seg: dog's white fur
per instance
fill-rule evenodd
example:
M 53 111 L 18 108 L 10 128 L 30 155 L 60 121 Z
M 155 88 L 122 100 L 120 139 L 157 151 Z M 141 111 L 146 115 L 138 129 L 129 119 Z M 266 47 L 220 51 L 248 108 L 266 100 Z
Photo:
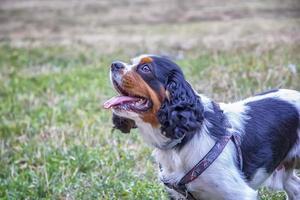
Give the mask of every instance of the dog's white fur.
M 258 194 L 257 189 L 264 185 L 274 190 L 285 190 L 290 200 L 300 200 L 300 179 L 296 176 L 294 168 L 287 170 L 283 167 L 269 174 L 262 168 L 258 169 L 250 182 L 247 182 L 236 165 L 236 149 L 232 141 L 230 141 L 218 158 L 195 180 L 187 184 L 187 188 L 197 199 L 214 200 L 224 199 L 227 200 L 252 200 L 258 198 Z M 208 121 L 204 121 L 203 125 L 199 133 L 195 135 L 191 141 L 182 147 L 180 151 L 172 149 L 168 150 L 162 150 L 161 147 L 168 143 L 170 139 L 164 136 L 159 128 L 154 128 L 149 124 L 142 121 L 136 113 L 128 111 L 113 110 L 117 115 L 135 120 L 137 126 L 146 143 L 154 147 L 153 155 L 161 167 L 159 174 L 160 179 L 173 183 L 178 182 L 199 160 L 205 156 L 215 143 L 209 134 L 207 129 L 210 125 Z M 268 94 L 251 97 L 239 102 L 226 104 L 220 104 L 221 108 L 231 124 L 233 130 L 243 136 L 244 126 L 247 120 L 247 108 L 246 103 L 260 100 L 266 98 L 273 98 L 285 101 L 295 106 L 300 114 L 300 93 L 292 90 L 281 89 L 276 92 L 268 93 Z M 298 133 L 299 139 L 287 156 L 285 160 L 289 160 L 296 157 L 300 163 L 300 127 Z M 206 111 L 212 109 L 212 101 L 203 95 L 199 95 Z M 184 199 L 184 197 L 176 192 L 170 190 L 174 199 Z M 140 58 L 133 61 L 138 64 Z M 128 71 L 131 66 L 125 65 Z

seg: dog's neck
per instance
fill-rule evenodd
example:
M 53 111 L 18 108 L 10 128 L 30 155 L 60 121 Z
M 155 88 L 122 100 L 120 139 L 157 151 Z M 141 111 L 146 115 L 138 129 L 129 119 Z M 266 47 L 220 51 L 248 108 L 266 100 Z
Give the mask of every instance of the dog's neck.
M 184 175 L 184 173 L 196 165 L 199 160 L 200 159 L 205 156 L 215 143 L 214 139 L 208 135 L 204 128 L 197 133 L 195 135 L 187 144 L 182 147 L 179 151 L 175 148 L 167 150 L 164 150 L 157 148 L 153 151 L 153 155 L 157 163 L 159 163 L 161 167 L 161 171 L 160 171 L 163 175 L 167 175 L 174 174 L 174 182 L 178 182 Z
M 218 134 L 222 134 L 220 128 L 222 128 L 221 115 L 223 115 L 218 108 L 216 108 L 215 104 L 212 100 L 202 95 L 198 95 L 204 108 L 203 115 L 208 115 L 203 118 L 202 126 L 199 129 L 193 132 L 188 133 L 184 137 L 176 139 L 172 139 L 163 134 L 160 127 L 154 127 L 148 123 L 138 119 L 136 121 L 137 126 L 145 142 L 153 147 L 162 151 L 176 150 L 179 151 L 187 145 L 196 135 L 201 134 L 199 135 L 206 133 L 209 137 L 211 133 L 214 138 L 218 137 Z
M 201 158 L 205 156 L 215 143 L 217 136 L 221 134 L 222 130 L 222 124 L 220 120 L 222 121 L 223 114 L 218 106 L 211 100 L 205 96 L 199 95 L 202 104 L 204 108 L 204 112 L 208 113 L 206 117 L 204 117 L 201 127 L 196 132 L 188 134 L 193 134 L 188 140 L 184 141 L 184 144 L 180 144 L 180 148 L 176 145 L 172 147 L 172 139 L 168 138 L 162 134 L 159 127 L 155 128 L 148 124 L 141 121 L 136 122 L 140 132 L 145 142 L 154 147 L 153 155 L 156 161 L 160 164 L 161 168 L 160 174 L 169 176 L 172 174 L 174 174 L 175 183 L 179 179 L 183 177 L 185 172 L 193 167 Z

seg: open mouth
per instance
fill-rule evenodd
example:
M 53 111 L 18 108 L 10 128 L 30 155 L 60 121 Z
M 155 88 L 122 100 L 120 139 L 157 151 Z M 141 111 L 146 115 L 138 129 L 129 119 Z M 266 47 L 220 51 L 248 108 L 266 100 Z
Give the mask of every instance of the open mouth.
M 104 108 L 108 109 L 112 108 L 115 109 L 119 109 L 129 111 L 140 112 L 144 112 L 148 110 L 152 107 L 152 102 L 148 99 L 144 97 L 133 95 L 130 94 L 120 87 L 117 82 L 113 81 L 113 84 L 115 88 L 120 95 L 118 96 L 113 97 L 105 102 L 104 104 Z

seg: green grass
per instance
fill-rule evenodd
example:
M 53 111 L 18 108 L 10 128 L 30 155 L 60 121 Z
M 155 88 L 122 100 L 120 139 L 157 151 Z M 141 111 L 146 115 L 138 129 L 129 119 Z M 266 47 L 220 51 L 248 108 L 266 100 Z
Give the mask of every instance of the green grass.
M 128 60 L 129 56 L 121 53 L 103 56 L 93 48 L 81 49 L 61 47 L 17 48 L 8 44 L 0 46 L 0 199 L 167 199 L 166 194 L 156 175 L 156 165 L 151 156 L 151 149 L 143 144 L 137 130 L 127 136 L 118 132 L 111 132 L 111 112 L 102 109 L 101 104 L 115 93 L 109 83 L 108 75 L 109 65 L 112 60 L 121 58 Z M 300 79 L 299 75 L 300 67 L 300 46 L 271 49 L 258 53 L 250 49 L 246 49 L 230 52 L 214 52 L 200 53 L 194 52 L 177 61 L 182 66 L 187 78 L 197 90 L 220 101 L 233 101 L 266 89 L 277 87 L 300 89 Z M 282 193 L 271 193 L 264 190 L 260 192 L 264 199 L 285 199 Z M 295 65 L 298 71 L 295 75 L 289 68 L 288 65 Z

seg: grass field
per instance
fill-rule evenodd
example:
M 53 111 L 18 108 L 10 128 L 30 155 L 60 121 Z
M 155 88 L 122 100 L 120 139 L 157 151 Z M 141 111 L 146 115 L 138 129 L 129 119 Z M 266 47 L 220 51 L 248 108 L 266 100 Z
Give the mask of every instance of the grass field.
M 167 199 L 166 194 L 156 175 L 156 165 L 151 156 L 151 149 L 143 144 L 137 130 L 128 135 L 111 131 L 111 112 L 102 109 L 102 103 L 115 94 L 110 85 L 108 77 L 110 62 L 116 59 L 128 61 L 130 57 L 139 53 L 154 53 L 170 55 L 182 67 L 186 77 L 198 91 L 218 101 L 235 101 L 261 91 L 272 88 L 288 88 L 300 90 L 300 31 L 297 1 L 291 1 L 283 6 L 275 2 L 268 4 L 262 4 L 255 0 L 253 4 L 238 4 L 234 1 L 221 8 L 217 6 L 203 6 L 203 15 L 193 13 L 192 5 L 181 5 L 177 2 L 174 7 L 169 8 L 177 12 L 179 6 L 190 6 L 180 22 L 174 22 L 174 16 L 163 15 L 156 18 L 146 13 L 141 19 L 130 15 L 136 8 L 136 4 L 130 6 L 124 18 L 113 14 L 125 10 L 124 5 L 116 1 L 85 4 L 79 6 L 74 2 L 67 8 L 68 3 L 58 1 L 50 6 L 38 1 L 28 1 L 27 4 L 16 1 L 5 1 L 1 4 L 0 21 L 0 199 Z M 260 191 L 263 199 L 285 200 L 283 193 L 272 193 L 264 189 Z M 116 9 L 100 13 L 100 10 L 113 5 Z M 149 8 L 149 4 L 144 1 L 137 6 Z M 216 10 L 223 14 L 219 16 L 209 15 Z M 81 12 L 90 14 L 79 17 L 75 14 Z M 157 1 L 152 0 L 152 7 L 158 6 Z M 255 14 L 256 18 L 249 17 L 250 13 Z M 122 19 L 122 26 L 117 23 Z M 246 8 L 251 11 L 242 12 Z M 279 10 L 281 14 L 276 19 Z M 66 12 L 59 11 L 66 8 Z M 100 17 L 107 16 L 106 20 Z

